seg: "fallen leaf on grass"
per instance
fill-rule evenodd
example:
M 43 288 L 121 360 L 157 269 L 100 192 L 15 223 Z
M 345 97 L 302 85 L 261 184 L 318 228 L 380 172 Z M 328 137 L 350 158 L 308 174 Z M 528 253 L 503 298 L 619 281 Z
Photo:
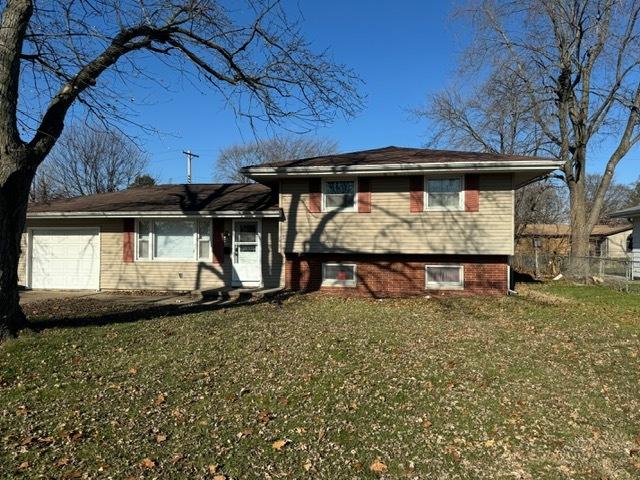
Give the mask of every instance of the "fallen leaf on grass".
M 166 441 L 167 440 L 167 436 L 163 434 L 158 434 L 155 439 L 157 443 L 161 443 Z
M 156 462 L 149 458 L 144 458 L 140 463 L 141 466 L 148 469 L 152 469 L 156 467 Z
M 78 471 L 72 470 L 70 471 L 64 472 L 62 476 L 63 479 L 77 479 L 82 477 L 82 473 Z
M 153 403 L 157 406 L 162 404 L 166 401 L 166 397 L 164 394 L 160 393 L 156 398 Z
M 461 454 L 460 453 L 453 445 L 449 445 L 444 449 L 447 454 L 451 455 L 454 461 L 459 462 L 461 458 Z
M 53 464 L 57 467 L 60 467 L 68 465 L 70 462 L 70 458 L 68 457 L 62 457 Z
M 291 442 L 287 439 L 279 439 L 281 440 L 277 440 L 272 443 L 272 448 L 275 450 L 280 450 Z
M 433 425 L 431 421 L 427 419 L 425 419 L 422 423 L 424 429 L 426 430 L 430 429 L 432 425 Z
M 18 466 L 18 470 L 25 470 L 29 468 L 30 467 L 29 462 L 25 461 Z
M 311 460 L 307 460 L 303 466 L 304 470 L 308 472 L 309 471 L 310 471 L 313 466 Z
M 130 368 L 128 372 L 132 375 L 136 375 L 138 372 L 137 368 L 131 367 L 133 368 Z
M 270 413 L 267 411 L 260 411 L 258 415 L 258 421 L 265 424 L 269 422 L 270 421 L 272 417 Z
M 381 460 L 377 460 L 371 464 L 369 468 L 372 472 L 380 474 L 385 473 L 388 469 L 387 465 L 380 461 Z
M 74 430 L 70 431 L 62 430 L 59 433 L 60 437 L 61 437 L 70 441 L 75 442 L 80 440 L 83 436 L 83 432 L 80 430 Z

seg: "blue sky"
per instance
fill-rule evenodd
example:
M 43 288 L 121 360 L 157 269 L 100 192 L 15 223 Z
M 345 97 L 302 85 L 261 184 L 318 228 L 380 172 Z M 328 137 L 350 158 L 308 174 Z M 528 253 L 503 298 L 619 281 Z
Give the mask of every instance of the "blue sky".
M 326 0 L 322 1 L 300 0 L 299 6 L 304 16 L 303 31 L 317 49 L 329 48 L 337 62 L 348 64 L 365 81 L 361 91 L 368 96 L 365 108 L 356 118 L 338 121 L 330 127 L 319 129 L 314 133 L 337 140 L 340 151 L 350 151 L 390 145 L 421 146 L 425 143 L 428 125 L 413 118 L 407 111 L 424 103 L 428 95 L 446 86 L 453 76 L 458 56 L 464 45 L 464 34 L 450 20 L 450 6 L 447 2 L 410 0 L 398 1 Z M 207 92 L 205 84 L 199 91 L 184 81 L 158 97 L 156 85 L 133 92 L 136 98 L 150 97 L 150 105 L 138 108 L 140 122 L 156 127 L 161 134 L 142 137 L 144 147 L 150 154 L 149 171 L 163 182 L 184 182 L 186 177 L 185 159 L 182 150 L 190 149 L 201 156 L 194 161 L 194 182 L 213 182 L 215 161 L 219 151 L 229 145 L 253 140 L 253 135 L 246 125 L 238 124 L 231 110 L 224 108 L 222 98 L 213 91 Z M 640 172 L 640 153 L 633 152 L 620 164 L 617 176 L 621 181 L 635 180 Z M 602 164 L 593 156 L 593 170 L 600 170 Z

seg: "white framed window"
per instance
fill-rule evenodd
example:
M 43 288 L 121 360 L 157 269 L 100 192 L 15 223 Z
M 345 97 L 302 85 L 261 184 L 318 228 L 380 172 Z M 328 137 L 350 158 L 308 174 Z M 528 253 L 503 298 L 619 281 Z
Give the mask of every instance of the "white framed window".
M 356 270 L 356 264 L 336 263 L 323 263 L 322 268 L 322 286 L 355 287 L 357 283 Z
M 324 212 L 339 210 L 344 211 L 356 211 L 356 192 L 357 188 L 355 179 L 340 179 L 338 180 L 323 180 L 322 185 L 322 208 Z
M 136 222 L 136 260 L 145 261 L 188 261 L 211 260 L 212 256 L 211 243 L 211 219 L 141 219 Z
M 425 289 L 464 289 L 464 269 L 462 265 L 425 265 Z
M 438 211 L 455 211 L 464 210 L 464 176 L 453 176 L 451 177 L 425 177 L 425 210 Z

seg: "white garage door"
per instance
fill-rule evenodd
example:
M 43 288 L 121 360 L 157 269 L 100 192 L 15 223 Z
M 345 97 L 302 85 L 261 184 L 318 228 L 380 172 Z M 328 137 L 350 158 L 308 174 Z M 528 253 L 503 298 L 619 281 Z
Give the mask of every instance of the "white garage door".
M 31 240 L 31 288 L 54 289 L 99 289 L 100 258 L 100 241 L 98 229 L 92 228 L 63 229 L 33 229 Z

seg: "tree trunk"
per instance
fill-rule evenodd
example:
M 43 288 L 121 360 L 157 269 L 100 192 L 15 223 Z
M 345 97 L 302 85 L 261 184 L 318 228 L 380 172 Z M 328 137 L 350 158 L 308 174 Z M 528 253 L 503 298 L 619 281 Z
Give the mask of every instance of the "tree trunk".
M 16 335 L 18 331 L 28 325 L 19 303 L 19 297 L 17 271 L 20 254 L 20 241 L 25 226 L 28 195 L 34 172 L 32 169 L 18 166 L 27 164 L 19 153 L 14 159 L 11 154 L 0 159 L 0 341 Z
M 570 182 L 569 185 L 571 216 L 571 253 L 569 273 L 573 276 L 584 278 L 588 275 L 589 238 L 591 229 L 588 223 L 587 207 L 586 203 L 584 177 L 582 176 L 578 181 Z

